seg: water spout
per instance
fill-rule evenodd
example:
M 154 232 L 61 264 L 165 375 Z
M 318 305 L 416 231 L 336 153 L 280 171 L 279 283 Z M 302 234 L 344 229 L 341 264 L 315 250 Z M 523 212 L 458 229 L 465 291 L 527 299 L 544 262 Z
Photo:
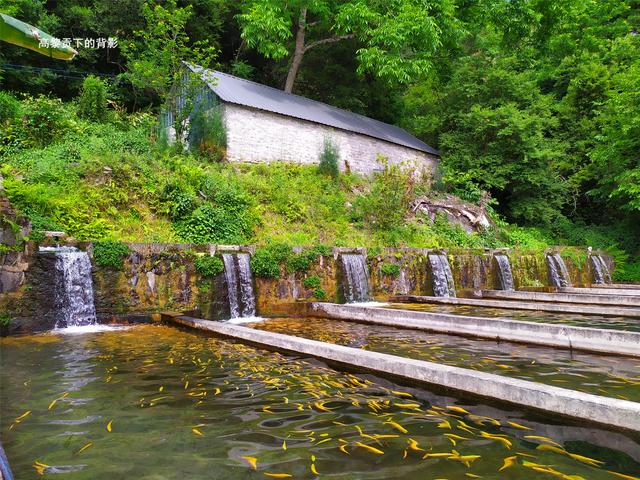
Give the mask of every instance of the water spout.
M 370 301 L 371 299 L 369 280 L 369 276 L 365 256 L 361 254 L 341 254 L 340 259 L 344 275 L 342 283 L 343 292 L 345 301 L 349 303 Z
M 55 256 L 55 276 L 56 280 L 55 287 L 54 302 L 56 313 L 56 319 L 55 328 L 76 327 L 91 325 L 95 325 L 97 321 L 94 301 L 90 259 L 87 253 L 72 247 L 45 247 L 40 249 L 41 252 L 52 252 Z
M 499 254 L 494 256 L 497 266 L 497 277 L 500 290 L 504 290 L 511 291 L 515 289 L 514 284 L 512 272 L 509 259 L 507 255 Z
M 231 318 L 255 317 L 256 307 L 254 290 L 253 285 L 253 278 L 250 266 L 250 256 L 246 253 L 239 253 L 235 254 L 227 253 L 223 253 L 222 257 L 225 268 L 225 277 L 227 285 L 230 314 Z
M 443 297 L 456 297 L 455 286 L 453 276 L 447 256 L 444 254 L 430 254 L 428 257 L 431 267 L 432 284 L 434 296 Z
M 589 257 L 593 268 L 593 279 L 595 284 L 607 284 L 612 283 L 611 276 L 608 268 L 601 256 L 597 255 L 592 255 Z
M 552 286 L 557 287 L 569 287 L 572 285 L 569 273 L 564 261 L 559 253 L 554 253 L 546 256 L 550 281 Z

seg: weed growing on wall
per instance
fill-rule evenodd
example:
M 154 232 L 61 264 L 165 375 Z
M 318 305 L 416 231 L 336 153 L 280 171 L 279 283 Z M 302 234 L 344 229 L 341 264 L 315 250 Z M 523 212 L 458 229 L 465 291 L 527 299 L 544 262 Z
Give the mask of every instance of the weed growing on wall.
M 399 265 L 390 263 L 384 263 L 380 264 L 380 270 L 382 274 L 394 277 L 396 277 L 400 275 L 401 269 Z
M 117 270 L 121 270 L 124 265 L 124 259 L 130 252 L 129 247 L 124 243 L 117 241 L 102 241 L 93 243 L 93 256 L 96 266 L 111 268 Z
M 309 270 L 312 264 L 316 262 L 320 256 L 331 256 L 331 248 L 324 246 L 315 246 L 309 249 L 305 249 L 298 253 L 294 253 L 289 256 L 287 260 L 287 271 L 291 273 L 296 272 L 305 272 Z
M 314 297 L 319 300 L 324 300 L 326 297 L 326 293 L 321 286 L 321 282 L 320 278 L 316 275 L 312 275 L 304 279 L 303 286 L 308 289 L 311 289 Z
M 195 263 L 196 272 L 203 278 L 209 278 L 214 277 L 224 271 L 224 265 L 222 260 L 218 257 L 205 255 L 206 256 L 200 256 L 196 258 Z
M 288 259 L 292 252 L 289 246 L 282 244 L 270 244 L 265 247 L 257 249 L 251 258 L 251 269 L 255 276 L 263 278 L 269 278 L 276 279 L 281 277 L 281 266 Z

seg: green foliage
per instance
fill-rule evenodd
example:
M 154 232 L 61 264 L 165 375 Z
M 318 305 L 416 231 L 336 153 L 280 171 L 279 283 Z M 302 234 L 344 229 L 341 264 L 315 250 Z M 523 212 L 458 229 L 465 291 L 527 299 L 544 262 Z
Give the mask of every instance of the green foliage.
M 96 76 L 90 75 L 84 79 L 78 103 L 78 111 L 79 115 L 85 118 L 96 121 L 102 121 L 106 118 L 107 111 L 108 95 L 106 83 Z
M 319 161 L 318 170 L 319 173 L 333 178 L 337 178 L 339 174 L 339 153 L 336 146 L 329 139 L 325 139 L 322 152 L 321 152 Z
M 289 257 L 292 253 L 289 246 L 282 244 L 271 244 L 257 250 L 251 257 L 251 267 L 253 274 L 258 277 L 275 279 L 280 278 L 281 272 L 281 265 L 286 262 Z
M 201 277 L 208 278 L 216 276 L 224 271 L 224 266 L 223 262 L 220 258 L 213 256 L 205 255 L 203 256 L 198 256 L 195 261 L 195 265 L 196 271 Z
M 111 268 L 117 270 L 121 270 L 124 265 L 124 259 L 130 252 L 129 247 L 124 243 L 117 241 L 101 241 L 93 243 L 93 256 L 96 266 Z
M 33 98 L 27 98 L 23 105 L 22 112 L 23 116 L 22 125 L 22 137 L 25 144 L 37 146 L 43 146 L 48 145 L 51 141 L 62 133 L 70 124 L 68 110 L 59 99 L 42 96 L 43 95 Z
M 311 276 L 307 277 L 303 280 L 303 286 L 307 289 L 312 290 L 313 295 L 316 299 L 320 300 L 324 300 L 326 297 L 326 293 L 322 287 L 320 278 L 316 274 Z
M 305 249 L 298 253 L 291 253 L 288 257 L 286 263 L 287 271 L 291 273 L 296 272 L 305 272 L 309 270 L 312 264 L 316 262 L 319 256 L 331 256 L 331 250 L 329 247 L 321 246 L 316 246 L 309 249 Z
M 380 270 L 383 275 L 387 275 L 389 276 L 396 277 L 400 275 L 401 271 L 401 269 L 399 265 L 391 263 L 381 263 L 380 266 Z
M 20 105 L 17 99 L 8 93 L 6 92 L 0 91 L 0 125 L 8 123 L 15 120 L 20 110 Z
M 376 174 L 370 192 L 358 198 L 354 206 L 354 213 L 355 219 L 361 219 L 376 229 L 389 230 L 403 225 L 411 197 L 409 187 L 411 175 L 400 166 L 391 164 L 386 164 L 382 172 Z
M 189 136 L 188 138 L 190 147 L 205 156 L 215 161 L 221 161 L 224 157 L 224 149 L 226 145 L 227 135 L 221 107 L 214 107 L 207 110 L 199 109 L 192 115 L 189 125 Z
M 8 328 L 12 320 L 11 316 L 7 314 L 0 314 L 0 328 Z

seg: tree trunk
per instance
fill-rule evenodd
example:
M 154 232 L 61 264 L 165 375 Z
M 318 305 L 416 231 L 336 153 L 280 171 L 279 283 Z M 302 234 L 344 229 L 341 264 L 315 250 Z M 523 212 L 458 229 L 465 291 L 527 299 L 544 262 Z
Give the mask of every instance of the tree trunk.
M 295 49 L 289 70 L 286 81 L 284 91 L 288 93 L 292 93 L 293 88 L 305 51 L 305 44 L 306 22 L 307 9 L 303 8 L 300 13 L 296 35 L 295 45 Z

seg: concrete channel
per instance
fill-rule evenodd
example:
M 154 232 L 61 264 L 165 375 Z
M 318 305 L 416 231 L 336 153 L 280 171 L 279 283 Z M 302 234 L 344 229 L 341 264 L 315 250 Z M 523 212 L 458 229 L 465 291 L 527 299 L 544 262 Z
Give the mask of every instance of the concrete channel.
M 585 287 L 560 287 L 556 290 L 560 293 L 573 294 L 603 295 L 622 296 L 640 297 L 640 289 L 607 288 L 605 286 L 596 288 L 592 287 L 587 288 Z
M 443 297 L 421 296 L 408 296 L 404 295 L 390 298 L 391 302 L 401 302 L 423 303 L 470 306 L 509 309 L 524 310 L 593 315 L 640 318 L 640 308 L 587 305 L 579 304 L 565 304 L 534 302 L 527 302 L 511 300 L 498 300 L 471 298 Z
M 585 420 L 612 427 L 640 432 L 640 403 L 593 395 L 538 383 L 480 372 L 472 370 L 332 344 L 281 334 L 263 331 L 228 323 L 203 320 L 174 313 L 162 314 L 164 320 L 264 348 L 317 358 L 332 364 L 350 369 L 363 370 L 400 381 L 415 384 L 433 385 L 450 390 L 470 394 L 484 398 L 571 418 Z
M 616 307 L 640 307 L 640 297 L 613 295 L 598 295 L 580 294 L 558 293 L 523 291 L 491 290 L 482 290 L 478 296 L 487 299 L 495 299 L 523 301 L 544 302 L 573 303 L 592 305 L 608 305 Z
M 610 354 L 640 357 L 640 332 L 579 327 L 566 325 L 519 321 L 510 319 L 466 316 L 449 314 L 362 306 L 355 304 L 312 303 L 309 307 L 308 315 L 386 326 L 492 339 L 499 341 L 510 341 Z

